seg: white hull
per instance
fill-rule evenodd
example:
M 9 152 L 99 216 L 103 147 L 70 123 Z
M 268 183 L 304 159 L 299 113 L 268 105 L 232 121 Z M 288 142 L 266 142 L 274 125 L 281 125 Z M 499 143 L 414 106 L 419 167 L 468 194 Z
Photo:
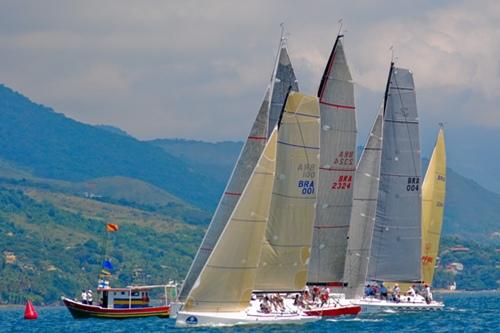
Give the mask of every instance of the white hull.
M 321 319 L 319 316 L 309 316 L 305 314 L 296 312 L 281 312 L 263 313 L 255 309 L 255 307 L 249 307 L 247 310 L 239 312 L 197 312 L 179 311 L 177 315 L 176 324 L 177 327 L 193 327 L 208 326 L 212 327 L 244 325 L 272 325 L 303 324 Z
M 182 308 L 184 304 L 185 303 L 179 302 L 173 302 L 171 303 L 170 304 L 170 318 L 175 319 L 177 318 L 177 315 L 178 313 Z
M 358 299 L 350 300 L 352 304 L 358 305 L 362 307 L 362 312 L 377 312 L 389 310 L 400 311 L 409 311 L 432 310 L 441 310 L 445 305 L 441 302 L 433 301 L 428 304 L 422 296 L 410 297 L 412 296 L 402 296 L 400 302 L 389 301 L 387 300 L 382 300 L 371 297 L 367 297 L 362 299 Z

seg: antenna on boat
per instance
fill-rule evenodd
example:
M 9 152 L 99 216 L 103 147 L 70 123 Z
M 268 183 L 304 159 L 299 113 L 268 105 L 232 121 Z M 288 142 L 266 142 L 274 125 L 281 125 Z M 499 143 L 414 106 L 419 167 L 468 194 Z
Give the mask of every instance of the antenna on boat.
M 290 33 L 286 31 L 285 24 L 286 23 L 282 22 L 280 23 L 281 31 L 280 46 L 282 47 L 286 47 L 287 45 L 288 38 L 290 34 Z
M 343 19 L 344 18 L 340 18 L 338 21 L 339 26 L 338 35 L 337 33 L 338 36 L 342 35 Z
M 391 52 L 391 63 L 395 63 L 398 59 L 399 58 L 395 56 L 395 47 L 396 46 L 392 45 L 389 48 L 389 49 Z
M 439 122 L 438 124 L 440 128 L 444 128 L 444 122 Z

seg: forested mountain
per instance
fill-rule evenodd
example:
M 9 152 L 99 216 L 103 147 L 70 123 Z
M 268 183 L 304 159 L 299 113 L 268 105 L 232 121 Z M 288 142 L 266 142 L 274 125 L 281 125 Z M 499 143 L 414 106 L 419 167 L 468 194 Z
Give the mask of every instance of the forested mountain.
M 121 130 L 110 126 L 92 126 L 75 121 L 36 103 L 0 84 L 0 256 L 0 303 L 23 302 L 28 295 L 38 302 L 50 303 L 58 300 L 61 293 L 72 297 L 82 288 L 94 287 L 97 273 L 102 258 L 104 239 L 109 236 L 111 260 L 115 266 L 113 285 L 125 285 L 133 282 L 162 283 L 169 279 L 182 279 L 188 268 L 241 149 L 242 142 L 227 142 L 211 143 L 181 139 L 137 140 Z M 443 263 L 461 260 L 471 269 L 457 275 L 462 288 L 482 288 L 492 283 L 495 272 L 494 261 L 498 256 L 491 253 L 499 245 L 500 217 L 500 195 L 487 190 L 449 168 L 445 212 L 443 251 L 457 244 L 465 244 L 473 250 L 468 254 L 444 252 Z M 120 230 L 110 236 L 104 232 L 104 225 L 111 222 L 120 225 Z M 451 278 L 444 268 L 437 275 L 438 283 L 445 283 Z M 139 282 L 137 272 L 145 272 Z

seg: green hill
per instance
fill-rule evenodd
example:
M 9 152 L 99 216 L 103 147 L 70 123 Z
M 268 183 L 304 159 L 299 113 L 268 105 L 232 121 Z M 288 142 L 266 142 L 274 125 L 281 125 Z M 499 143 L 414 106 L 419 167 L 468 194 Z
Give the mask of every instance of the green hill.
M 33 176 L 78 182 L 96 178 L 119 176 L 138 179 L 153 184 L 186 201 L 207 209 L 213 209 L 217 203 L 218 195 L 223 189 L 224 185 L 205 175 L 203 170 L 169 154 L 160 148 L 125 135 L 113 133 L 108 130 L 75 121 L 42 105 L 36 104 L 20 94 L 0 84 L 0 154 L 0 158 L 30 170 Z
M 203 169 L 205 174 L 221 183 L 226 183 L 233 169 L 234 165 L 242 147 L 243 142 L 236 142 L 226 141 L 214 143 L 193 140 L 175 139 L 156 139 L 148 142 L 159 147 L 171 155 L 175 156 L 182 159 L 192 166 L 197 166 Z
M 95 288 L 97 272 L 102 259 L 104 236 L 110 236 L 108 246 L 112 262 L 116 268 L 114 285 L 126 285 L 134 282 L 134 271 L 141 269 L 148 274 L 146 283 L 160 284 L 170 279 L 182 279 L 190 263 L 192 257 L 204 231 L 199 227 L 186 224 L 157 214 L 83 198 L 35 190 L 29 191 L 27 195 L 20 191 L 0 187 L 0 247 L 2 258 L 0 262 L 0 303 L 22 303 L 25 297 L 33 298 L 37 303 L 52 303 L 57 301 L 61 295 L 75 296 L 81 288 L 90 287 Z M 107 222 L 118 223 L 120 228 L 118 232 L 106 235 L 104 228 Z
M 500 288 L 500 253 L 494 245 L 484 244 L 472 240 L 467 241 L 453 237 L 444 237 L 441 242 L 438 267 L 436 271 L 434 282 L 434 287 L 439 288 L 445 288 L 455 281 L 459 289 L 464 290 L 475 290 L 496 289 Z M 461 270 L 457 270 L 450 268 L 454 263 L 458 263 L 462 265 Z

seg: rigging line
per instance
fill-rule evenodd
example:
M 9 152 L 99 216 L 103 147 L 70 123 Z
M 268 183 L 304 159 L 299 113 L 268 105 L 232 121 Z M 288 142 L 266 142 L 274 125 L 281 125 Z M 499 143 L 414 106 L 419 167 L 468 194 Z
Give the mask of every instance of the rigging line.
M 401 92 L 398 88 L 397 93 L 398 91 L 398 97 L 399 97 L 402 108 L 401 110 L 403 115 L 405 119 L 405 121 L 409 121 L 407 119 L 407 115 L 405 111 L 403 111 L 404 105 L 401 93 Z M 405 125 L 407 132 L 409 140 L 410 146 L 411 151 L 414 152 L 413 142 L 410 134 L 409 125 L 407 122 Z M 420 174 L 417 174 L 417 167 L 414 154 L 411 154 L 412 158 L 412 161 L 414 169 L 414 172 L 418 178 L 419 176 L 420 178 Z M 394 80 L 396 84 L 397 88 L 399 85 L 397 81 L 396 75 L 394 75 Z M 415 107 L 416 109 L 416 105 L 415 103 Z

